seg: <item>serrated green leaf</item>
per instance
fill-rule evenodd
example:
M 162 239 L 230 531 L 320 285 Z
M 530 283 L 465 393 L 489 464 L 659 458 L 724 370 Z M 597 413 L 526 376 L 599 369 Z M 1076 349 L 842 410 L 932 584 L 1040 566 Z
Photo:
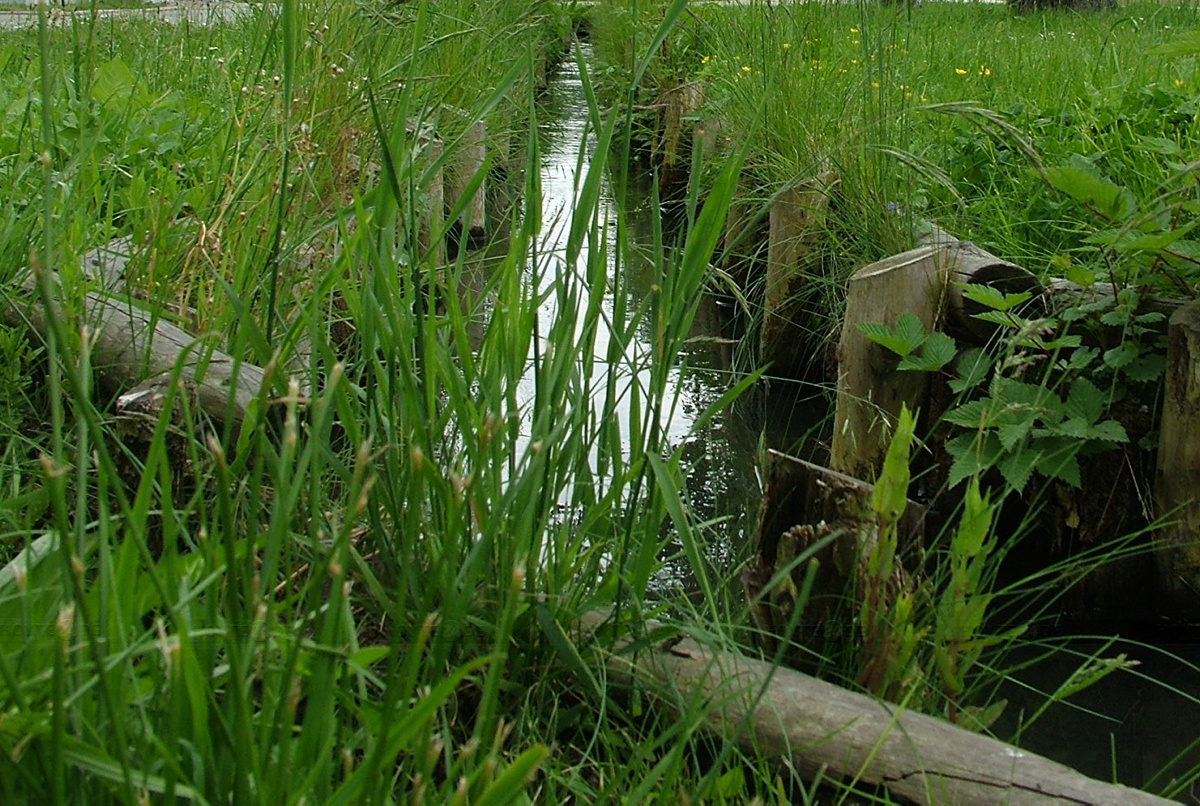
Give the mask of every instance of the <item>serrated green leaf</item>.
M 937 332 L 929 335 L 921 345 L 919 356 L 911 355 L 904 358 L 898 365 L 898 369 L 912 371 L 936 371 L 940 370 L 953 360 L 958 351 L 955 341 L 944 333 Z
M 985 351 L 979 348 L 973 348 L 963 353 L 956 364 L 955 369 L 959 377 L 950 381 L 948 385 L 952 391 L 958 394 L 975 387 L 986 380 L 992 365 L 992 360 Z
M 1111 442 L 1119 443 L 1128 441 L 1128 436 L 1123 426 L 1115 420 L 1107 420 L 1093 425 L 1090 436 L 1095 439 Z
M 985 398 L 981 400 L 973 400 L 949 410 L 943 414 L 943 421 L 971 429 L 989 426 L 989 409 L 990 399 Z
M 1138 358 L 1139 352 L 1137 345 L 1131 342 L 1125 342 L 1105 352 L 1103 356 L 1104 363 L 1111 368 L 1116 369 L 1122 369 L 1131 365 Z
M 948 484 L 952 488 L 965 479 L 982 472 L 994 466 L 1003 454 L 1003 448 L 993 433 L 964 433 L 947 442 L 946 450 L 954 459 L 949 472 Z
M 1096 276 L 1094 272 L 1074 263 L 1066 271 L 1066 279 L 1080 286 L 1089 286 L 1096 282 Z
M 1161 377 L 1165 371 L 1166 365 L 1166 356 L 1158 353 L 1153 353 L 1141 356 L 1139 360 L 1134 361 L 1122 368 L 1125 375 L 1135 382 L 1149 382 L 1154 381 Z
M 1124 252 L 1142 251 L 1155 252 L 1160 252 L 1180 239 L 1194 228 L 1196 222 L 1191 222 L 1175 229 L 1137 236 L 1117 244 L 1117 250 Z
M 1136 210 L 1136 200 L 1128 190 L 1083 168 L 1076 166 L 1060 166 L 1046 169 L 1045 176 L 1048 182 L 1054 187 L 1077 201 L 1090 207 L 1110 221 L 1119 221 L 1125 219 Z
M 857 328 L 867 339 L 903 358 L 909 355 L 919 346 L 919 342 L 913 343 L 903 337 L 888 326 L 878 323 L 857 323 Z
M 1076 457 L 1080 444 L 1078 440 L 1053 436 L 1036 439 L 1030 450 L 1036 457 L 1038 473 L 1050 478 L 1057 478 L 1077 488 L 1081 485 L 1080 472 Z
M 1085 347 L 1074 350 L 1068 360 L 1067 365 L 1068 370 L 1081 370 L 1087 368 L 1095 359 L 1099 352 L 1099 348 Z
M 1027 450 L 1023 450 L 1008 454 L 998 463 L 998 468 L 1008 484 L 1018 493 L 1022 492 L 1033 472 L 1037 459 L 1037 453 Z
M 977 314 L 973 314 L 972 318 L 982 321 L 1013 329 L 1021 327 L 1025 320 L 1013 314 L 997 311 L 986 311 Z
M 1068 417 L 1081 418 L 1088 424 L 1094 423 L 1101 417 L 1106 401 L 1105 394 L 1090 381 L 1085 378 L 1079 378 L 1072 385 L 1066 401 L 1064 407 Z
M 1006 293 L 996 287 L 980 284 L 968 283 L 962 285 L 962 291 L 964 298 L 971 300 L 991 309 L 1000 312 L 1008 311 L 1028 301 L 1032 296 L 1030 292 Z
M 1020 422 L 1009 424 L 999 426 L 996 431 L 998 437 L 1002 445 L 1006 451 L 1011 451 L 1014 447 L 1024 440 L 1029 433 L 1034 422 L 1033 417 Z

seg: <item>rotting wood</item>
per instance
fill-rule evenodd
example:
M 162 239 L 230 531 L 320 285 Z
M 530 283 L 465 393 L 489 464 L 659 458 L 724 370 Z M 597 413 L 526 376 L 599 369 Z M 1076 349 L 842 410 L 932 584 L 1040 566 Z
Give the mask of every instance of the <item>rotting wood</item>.
M 768 450 L 764 468 L 765 487 L 759 509 L 755 541 L 756 565 L 741 576 L 749 601 L 757 603 L 752 615 L 763 637 L 762 644 L 772 650 L 791 620 L 792 597 L 809 564 L 803 560 L 793 569 L 790 580 L 780 577 L 769 590 L 770 582 L 808 550 L 818 564 L 810 593 L 790 641 L 804 646 L 844 601 L 849 581 L 856 576 L 860 560 L 875 537 L 876 518 L 872 505 L 873 485 L 774 450 Z M 897 526 L 900 553 L 923 543 L 925 506 L 910 500 Z M 801 656 L 791 652 L 786 656 L 793 664 L 801 660 Z M 833 538 L 819 549 L 814 548 L 827 535 Z
M 850 277 L 844 324 L 837 349 L 838 365 L 837 398 L 831 456 L 831 468 L 854 478 L 873 480 L 882 464 L 891 437 L 891 424 L 905 405 L 914 412 L 923 406 L 928 391 L 929 373 L 897 370 L 898 356 L 863 336 L 857 325 L 861 323 L 881 323 L 893 327 L 902 313 L 913 313 L 929 333 L 938 322 L 946 286 L 948 256 L 944 245 L 920 247 L 864 267 Z
M 968 806 L 987 804 L 1117 804 L 1139 806 L 1171 802 L 1137 790 L 1092 779 L 1064 765 L 930 716 L 915 713 L 806 675 L 731 652 L 711 649 L 690 639 L 677 636 L 634 653 L 632 641 L 619 642 L 602 656 L 609 672 L 624 682 L 650 687 L 661 695 L 663 704 L 683 711 L 698 701 L 710 704 L 703 726 L 714 734 L 736 742 L 748 752 L 777 760 L 810 780 L 817 777 L 886 788 L 890 795 L 911 803 Z M 607 612 L 590 612 L 581 618 L 576 631 L 592 636 L 610 619 Z
M 267 382 L 265 369 L 231 356 L 212 345 L 213 337 L 196 337 L 142 308 L 127 296 L 110 292 L 90 292 L 83 296 L 81 323 L 86 326 L 92 365 L 107 385 L 124 390 L 147 381 L 170 376 L 178 364 L 180 381 L 194 389 L 200 408 L 216 421 L 228 421 L 238 430 L 245 419 L 248 408 Z M 85 269 L 97 271 L 98 283 L 118 290 L 124 288 L 124 273 L 128 260 L 118 241 L 87 254 L 82 262 Z M 30 273 L 21 286 L 30 294 L 30 301 L 12 300 L 3 311 L 4 322 L 12 327 L 28 326 L 44 338 L 48 331 L 44 307 L 37 298 L 35 278 Z M 56 300 L 53 315 L 62 318 L 64 310 Z M 57 290 L 59 279 L 53 274 L 50 279 Z
M 1156 497 L 1158 513 L 1167 523 L 1159 529 L 1156 557 L 1161 593 L 1172 616 L 1179 618 L 1200 618 L 1200 300 L 1183 306 L 1170 319 L 1165 395 L 1163 404 L 1157 466 Z
M 768 248 L 764 300 L 764 315 L 760 335 L 760 362 L 769 366 L 772 376 L 803 377 L 811 353 L 810 340 L 803 314 L 800 296 L 812 273 L 806 272 L 818 258 L 831 192 L 838 179 L 833 172 L 828 171 L 799 183 L 779 194 L 769 212 Z

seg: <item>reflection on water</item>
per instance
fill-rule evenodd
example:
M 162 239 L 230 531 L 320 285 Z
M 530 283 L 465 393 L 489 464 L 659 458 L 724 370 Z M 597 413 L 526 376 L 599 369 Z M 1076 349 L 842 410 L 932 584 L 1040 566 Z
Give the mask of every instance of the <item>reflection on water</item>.
M 693 432 L 696 420 L 732 383 L 732 348 L 724 318 L 710 298 L 701 302 L 679 367 L 671 373 L 667 404 L 660 426 L 672 447 L 681 447 L 688 474 L 686 495 L 699 519 L 725 518 L 719 525 L 706 531 L 711 537 L 707 548 L 714 567 L 727 570 L 734 577 L 732 565 L 749 552 L 759 494 L 755 466 L 759 430 L 741 414 L 758 408 L 745 400 L 735 411 L 722 413 L 701 430 Z M 575 59 L 571 53 L 550 87 L 544 103 L 549 113 L 540 130 L 542 138 L 542 247 L 545 260 L 563 260 L 569 223 L 580 180 L 588 170 L 594 144 L 589 134 L 587 105 Z M 622 272 L 619 288 L 632 310 L 649 294 L 654 283 L 652 210 L 648 177 L 631 180 L 622 200 L 615 199 L 612 184 L 606 177 L 602 187 L 600 218 L 606 232 L 608 273 Z M 649 375 L 650 334 L 643 329 L 625 351 L 636 371 L 604 364 L 612 334 L 601 332 L 595 347 L 597 372 L 618 372 L 618 389 L 637 383 L 645 390 Z M 691 571 L 682 564 L 671 563 L 655 584 L 691 588 Z M 619 214 L 623 214 L 628 248 L 623 255 L 616 255 L 616 227 Z M 627 394 L 622 394 L 617 416 L 625 427 L 631 416 Z M 542 283 L 553 282 L 557 269 L 534 272 Z M 542 304 L 547 320 L 556 312 L 553 297 Z M 604 308 L 611 313 L 615 302 L 609 295 Z M 588 146 L 581 156 L 579 147 L 587 138 Z

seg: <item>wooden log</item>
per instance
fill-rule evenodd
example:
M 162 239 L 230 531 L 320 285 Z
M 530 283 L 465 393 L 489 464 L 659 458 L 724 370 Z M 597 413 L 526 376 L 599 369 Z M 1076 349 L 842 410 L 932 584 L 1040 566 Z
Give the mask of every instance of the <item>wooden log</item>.
M 91 363 L 106 384 L 119 389 L 133 387 L 147 380 L 169 376 L 180 363 L 180 380 L 195 390 L 200 407 L 216 421 L 230 421 L 236 431 L 243 423 L 248 408 L 266 382 L 266 370 L 237 359 L 213 346 L 213 337 L 197 337 L 137 306 L 135 301 L 119 295 L 92 292 L 83 296 L 83 318 L 91 351 Z M 3 310 L 4 322 L 13 327 L 26 325 L 43 337 L 48 333 L 45 309 L 35 295 L 33 301 L 12 303 Z M 111 278 L 120 262 L 97 258 L 105 262 Z M 30 275 L 23 284 L 26 291 L 35 291 L 35 279 Z M 56 302 L 52 314 L 58 318 L 64 315 L 61 305 Z M 58 288 L 58 277 L 52 276 L 52 283 Z
M 987 309 L 963 296 L 963 284 L 989 285 L 1005 293 L 1029 292 L 1035 300 L 1042 295 L 1042 285 L 1031 272 L 1015 264 L 997 257 L 970 242 L 957 239 L 935 224 L 926 224 L 916 240 L 920 246 L 943 246 L 947 249 L 946 312 L 948 331 L 956 337 L 965 337 L 977 344 L 985 344 L 995 335 L 999 326 L 976 319 L 975 314 L 983 313 Z
M 722 139 L 723 126 L 720 117 L 708 117 L 699 122 L 693 130 L 693 153 L 699 155 L 703 163 L 707 163 L 718 156 Z
M 760 334 L 760 360 L 763 365 L 769 364 L 771 375 L 796 378 L 803 377 L 812 354 L 812 338 L 803 316 L 800 295 L 810 276 L 808 272 L 819 251 L 830 201 L 830 193 L 837 180 L 835 173 L 825 172 L 783 191 L 770 208 L 767 265 L 764 301 L 764 317 Z
M 1179 309 L 1170 319 L 1165 395 L 1163 404 L 1157 465 L 1156 498 L 1158 513 L 1167 523 L 1159 529 L 1156 557 L 1161 593 L 1172 617 L 1200 618 L 1200 302 L 1194 301 Z
M 443 152 L 443 143 L 430 126 L 419 127 L 410 122 L 409 131 L 413 139 L 412 163 L 414 171 L 426 174 L 422 178 L 426 183 L 424 187 L 419 189 L 425 195 L 425 204 L 421 206 L 423 214 L 418 224 L 417 245 L 420 255 L 430 255 L 434 265 L 440 267 L 446 264 L 445 240 L 439 238 L 434 244 L 434 233 L 442 233 L 444 224 L 445 196 L 444 173 L 441 167 Z
M 657 104 L 659 109 L 658 134 L 652 150 L 654 156 L 658 157 L 661 165 L 660 181 L 668 185 L 675 182 L 689 168 L 685 160 L 689 157 L 685 135 L 690 119 L 701 106 L 704 98 L 704 85 L 700 82 L 688 82 L 671 88 L 662 94 Z
M 891 425 L 905 404 L 914 412 L 923 406 L 928 392 L 929 373 L 897 370 L 898 356 L 866 338 L 856 326 L 861 323 L 881 323 L 893 327 L 902 313 L 914 313 L 928 333 L 932 331 L 939 319 L 947 284 L 948 260 L 945 245 L 921 247 L 867 266 L 851 275 L 843 331 L 837 348 L 838 366 L 837 397 L 830 467 L 853 478 L 875 480 L 890 441 Z
M 910 803 L 967 806 L 978 804 L 1119 804 L 1133 806 L 1170 803 L 1148 793 L 1092 779 L 1056 762 L 936 718 L 912 712 L 794 671 L 725 651 L 713 650 L 691 639 L 674 637 L 633 654 L 630 641 L 620 642 L 602 654 L 607 669 L 621 680 L 653 688 L 665 706 L 683 712 L 699 701 L 710 705 L 702 723 L 711 733 L 736 742 L 753 757 L 761 755 L 798 770 L 802 776 L 884 787 L 891 796 Z M 592 612 L 581 617 L 578 632 L 592 635 L 609 620 L 606 612 Z

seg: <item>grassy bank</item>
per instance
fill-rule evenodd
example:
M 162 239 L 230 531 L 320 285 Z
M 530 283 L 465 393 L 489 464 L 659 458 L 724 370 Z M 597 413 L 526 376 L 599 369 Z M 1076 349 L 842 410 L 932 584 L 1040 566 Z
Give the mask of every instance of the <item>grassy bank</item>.
M 594 162 L 569 221 L 565 256 L 542 254 L 535 114 L 546 62 L 559 57 L 569 19 L 548 5 L 517 9 L 514 4 L 286 4 L 236 25 L 185 30 L 138 23 L 76 26 L 3 36 L 4 300 L 26 298 L 19 266 L 32 265 L 36 292 L 63 305 L 42 342 L 17 324 L 4 329 L 3 489 L 0 665 L 4 681 L 0 777 L 5 803 L 188 800 L 204 802 L 565 802 L 696 790 L 707 769 L 693 764 L 698 713 L 669 725 L 613 691 L 569 634 L 575 615 L 602 605 L 638 615 L 665 542 L 661 523 L 679 508 L 679 462 L 662 435 L 670 371 L 689 324 L 711 241 L 657 251 L 655 296 L 628 310 L 602 307 L 603 293 L 622 288 L 603 250 L 597 196 L 604 160 Z M 172 388 L 164 412 L 135 443 L 112 416 L 112 391 L 95 385 L 78 257 L 117 234 L 133 236 L 129 304 L 183 324 L 239 359 L 267 367 L 269 383 L 239 429 L 200 413 L 186 389 Z M 510 231 L 487 262 L 438 264 L 422 231 L 437 163 L 423 146 L 422 123 L 435 123 L 450 162 L 460 131 L 477 118 L 487 121 L 495 174 L 516 177 L 521 201 L 501 215 Z M 610 375 L 595 374 L 587 360 L 602 325 L 608 331 Z M 652 327 L 659 336 L 652 356 L 629 349 L 634 332 Z M 612 141 L 616 118 L 592 108 L 601 144 Z M 618 372 L 648 379 L 625 390 L 610 380 Z
M 1165 50 L 1196 23 L 1196 9 L 1190 4 L 1127 4 L 1114 12 L 1080 13 L 1062 10 L 1016 15 L 1001 5 L 933 4 L 928 7 L 806 3 L 690 7 L 651 63 L 640 101 L 651 106 L 679 83 L 699 82 L 705 100 L 693 114 L 698 123 L 749 149 L 744 193 L 751 202 L 764 202 L 786 185 L 831 169 L 843 180 L 822 275 L 814 276 L 813 314 L 836 319 L 839 281 L 856 267 L 910 247 L 913 218 L 934 220 L 956 234 L 1043 275 L 1074 262 L 1105 275 L 1108 260 L 1088 237 L 1107 222 L 1039 175 L 1042 166 L 1070 165 L 1126 188 L 1149 216 L 1161 194 L 1187 185 L 1179 172 L 1196 146 L 1198 74 L 1186 47 Z M 591 16 L 596 55 L 616 78 L 628 75 L 631 28 L 644 38 L 670 5 L 662 1 L 630 4 L 601 2 Z M 1161 275 L 1141 281 L 1174 283 Z

